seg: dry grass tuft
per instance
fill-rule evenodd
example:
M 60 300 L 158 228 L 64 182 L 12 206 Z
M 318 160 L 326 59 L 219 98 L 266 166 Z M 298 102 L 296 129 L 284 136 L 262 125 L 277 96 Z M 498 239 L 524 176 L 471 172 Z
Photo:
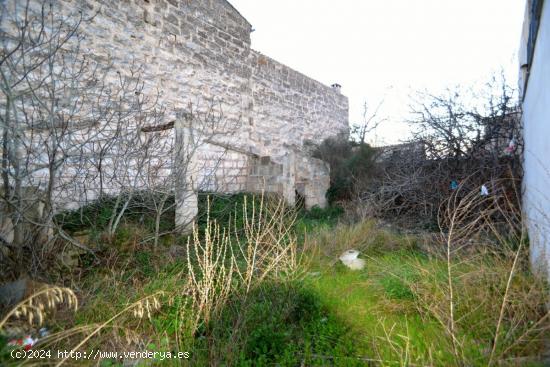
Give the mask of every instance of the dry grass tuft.
M 380 230 L 381 223 L 373 219 L 369 219 L 352 225 L 340 224 L 333 228 L 325 229 L 315 234 L 314 239 L 314 243 L 318 246 L 319 250 L 324 257 L 332 258 L 334 263 L 338 261 L 338 257 L 346 250 L 351 249 L 355 249 L 364 254 L 369 253 L 371 254 L 414 249 L 417 241 L 414 236 L 406 235 L 397 235 L 389 231 L 384 230 Z
M 47 316 L 48 312 L 56 309 L 64 304 L 70 309 L 76 312 L 78 308 L 78 299 L 72 290 L 68 288 L 53 286 L 45 286 L 19 303 L 8 312 L 0 322 L 0 330 L 12 319 L 25 319 L 30 326 L 36 325 L 41 326 Z
M 549 314 L 545 307 L 547 288 L 545 282 L 531 274 L 528 265 L 528 239 L 519 204 L 519 195 L 514 180 L 498 180 L 491 183 L 491 196 L 481 196 L 478 191 L 464 192 L 460 186 L 440 211 L 441 242 L 444 246 L 445 272 L 435 273 L 419 264 L 419 270 L 428 281 L 412 287 L 415 292 L 419 311 L 424 315 L 435 318 L 445 329 L 450 339 L 457 364 L 473 362 L 465 359 L 465 336 L 474 333 L 486 347 L 484 351 L 484 361 L 491 366 L 518 355 L 540 352 L 540 337 L 547 336 L 550 331 Z

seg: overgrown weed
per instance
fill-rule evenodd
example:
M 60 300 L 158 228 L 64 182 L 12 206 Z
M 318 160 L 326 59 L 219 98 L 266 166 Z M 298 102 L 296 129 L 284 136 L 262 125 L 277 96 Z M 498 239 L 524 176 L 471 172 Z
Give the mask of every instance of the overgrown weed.
M 334 311 L 345 316 L 348 322 L 354 323 L 364 336 L 366 354 L 377 355 L 383 365 L 491 365 L 500 364 L 511 365 L 531 362 L 535 365 L 543 365 L 538 360 L 544 354 L 550 326 L 546 305 L 548 288 L 545 282 L 531 273 L 528 264 L 528 242 L 521 216 L 514 201 L 510 199 L 509 192 L 487 198 L 476 192 L 457 192 L 442 209 L 440 217 L 440 236 L 430 236 L 426 244 L 421 236 L 398 234 L 382 228 L 372 220 L 349 226 L 342 225 L 330 230 L 324 230 L 315 237 L 324 256 L 317 264 L 322 275 L 312 282 L 330 302 Z M 361 250 L 367 268 L 361 272 L 353 273 L 338 264 L 338 256 L 349 247 Z
M 466 193 L 450 203 L 442 212 L 439 235 L 424 236 L 396 232 L 372 219 L 352 224 L 338 223 L 336 210 L 315 211 L 297 220 L 296 214 L 277 201 L 237 199 L 214 213 L 206 212 L 207 219 L 184 243 L 182 256 L 167 263 L 165 247 L 152 248 L 139 239 L 146 234 L 129 221 L 122 224 L 103 255 L 106 267 L 89 270 L 80 280 L 72 280 L 82 305 L 74 320 L 51 321 L 52 335 L 41 341 L 40 347 L 61 348 L 109 348 L 113 350 L 135 350 L 190 351 L 190 359 L 178 362 L 196 365 L 219 364 L 241 366 L 282 365 L 334 366 L 387 365 L 430 365 L 437 366 L 538 364 L 537 357 L 544 351 L 549 325 L 545 304 L 548 290 L 546 284 L 530 272 L 528 266 L 528 243 L 520 216 L 501 198 L 480 201 L 479 196 Z M 338 262 L 338 256 L 350 247 L 359 250 L 367 265 L 363 271 L 350 271 Z M 483 208 L 478 217 L 455 211 Z M 220 211 L 224 220 L 230 219 L 227 227 L 217 220 Z

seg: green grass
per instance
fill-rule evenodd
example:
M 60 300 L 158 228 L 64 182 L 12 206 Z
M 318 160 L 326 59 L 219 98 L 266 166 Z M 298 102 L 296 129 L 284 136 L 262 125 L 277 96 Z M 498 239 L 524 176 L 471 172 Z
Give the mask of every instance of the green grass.
M 463 363 L 474 366 L 486 366 L 488 361 L 508 269 L 499 259 L 487 255 L 476 260 L 462 261 L 458 259 L 452 263 L 453 283 L 455 290 L 455 304 L 456 336 L 459 341 L 459 359 L 454 355 L 451 339 L 447 329 L 438 319 L 436 310 L 446 309 L 448 302 L 447 295 L 440 292 L 447 290 L 447 264 L 443 259 L 426 256 L 395 234 L 392 240 L 387 239 L 388 250 L 382 251 L 376 238 L 364 245 L 362 256 L 366 261 L 365 269 L 358 271 L 348 270 L 331 255 L 320 256 L 305 284 L 313 288 L 326 305 L 327 310 L 351 328 L 357 348 L 354 352 L 364 357 L 378 359 L 384 365 L 437 365 L 454 366 Z M 544 305 L 544 293 L 531 297 L 530 293 L 536 294 L 536 287 L 530 288 L 529 282 L 535 282 L 529 273 L 519 270 L 511 297 L 518 306 L 510 308 L 506 315 L 510 316 L 521 311 L 520 300 L 524 296 L 524 308 L 532 308 L 534 304 Z M 521 334 L 514 331 L 516 327 L 526 330 L 529 324 L 521 325 L 530 317 L 536 320 L 546 313 L 543 308 L 537 315 L 521 316 L 514 322 L 504 319 L 502 339 L 517 337 Z M 537 338 L 516 349 L 523 355 L 536 355 L 545 345 Z M 403 250 L 396 249 L 392 241 L 403 244 Z M 434 304 L 424 304 L 426 295 Z M 541 362 L 528 362 L 533 366 L 542 366 Z M 379 236 L 393 236 L 387 233 Z
M 300 240 L 317 245 L 318 251 L 311 251 L 311 266 L 302 280 L 269 279 L 251 290 L 246 296 L 237 287 L 219 313 L 207 323 L 202 321 L 195 335 L 190 335 L 186 326 L 190 319 L 188 297 L 180 291 L 187 277 L 185 261 L 167 262 L 164 248 L 153 249 L 138 242 L 147 229 L 138 226 L 139 214 L 130 212 L 110 243 L 109 252 L 102 253 L 104 263 L 87 270 L 79 282 L 83 303 L 74 320 L 66 320 L 49 326 L 53 332 L 69 327 L 101 323 L 140 298 L 163 290 L 167 295 L 161 297 L 163 308 L 148 320 L 121 316 L 88 343 L 87 347 L 99 348 L 112 342 L 114 334 L 120 339 L 137 335 L 150 351 L 190 351 L 191 357 L 186 363 L 199 366 L 214 363 L 230 366 L 363 366 L 370 360 L 375 365 L 399 366 L 412 365 L 459 366 L 448 332 L 424 303 L 434 302 L 430 307 L 445 307 L 447 300 L 440 291 L 447 286 L 447 263 L 440 258 L 428 256 L 420 251 L 417 238 L 382 230 L 372 220 L 345 226 L 337 223 L 343 211 L 337 207 L 299 212 L 294 229 Z M 453 262 L 453 284 L 457 292 L 457 337 L 461 344 L 462 360 L 473 366 L 486 366 L 499 304 L 506 278 L 506 269 L 501 259 L 487 255 L 470 262 Z M 504 325 L 503 338 L 512 333 L 510 324 L 524 304 L 531 308 L 523 319 L 537 316 L 538 294 L 523 290 L 534 284 L 533 278 L 522 270 L 513 283 L 513 309 L 505 316 L 512 321 Z M 231 221 L 242 227 L 244 217 L 240 214 L 245 195 L 222 196 L 210 199 L 210 218 L 220 223 Z M 359 250 L 367 265 L 363 271 L 350 271 L 337 260 L 341 252 L 351 248 Z M 90 227 L 75 212 L 66 217 L 67 230 L 82 230 Z M 516 355 L 529 355 L 540 350 L 540 341 L 521 345 L 514 349 Z M 109 213 L 108 208 L 95 207 L 85 209 L 98 216 L 98 224 L 104 225 Z M 205 227 L 206 196 L 201 196 L 199 225 Z M 183 361 L 163 361 L 159 365 L 178 365 Z M 104 361 L 102 365 L 119 366 L 117 361 Z M 170 237 L 165 240 L 168 245 L 181 239 Z
M 425 320 L 416 312 L 413 293 L 406 282 L 420 278 L 415 267 L 417 261 L 428 261 L 409 253 L 398 252 L 366 259 L 366 268 L 362 271 L 350 271 L 339 264 L 320 271 L 320 275 L 309 278 L 307 282 L 325 301 L 329 310 L 346 322 L 353 329 L 357 343 L 361 346 L 360 351 L 363 357 L 382 360 L 386 365 L 397 365 L 411 363 L 429 363 L 431 354 L 439 360 L 452 364 L 453 355 L 445 351 L 450 349 L 444 345 L 446 338 L 438 324 L 432 320 Z
M 348 328 L 326 309 L 322 300 L 314 290 L 297 283 L 273 283 L 269 282 L 255 289 L 245 298 L 238 296 L 232 298 L 225 307 L 220 316 L 203 327 L 194 348 L 199 352 L 195 356 L 197 365 L 207 365 L 209 361 L 215 360 L 222 364 L 242 366 L 295 366 L 304 363 L 309 366 L 319 366 L 326 365 L 327 359 L 353 354 L 354 346 L 348 334 Z M 338 365 L 356 365 L 348 362 Z
M 153 336 L 149 342 L 164 350 L 189 350 L 191 354 L 190 365 L 205 365 L 214 360 L 222 364 L 238 366 L 295 366 L 304 363 L 309 366 L 363 366 L 369 359 L 388 366 L 413 364 L 456 365 L 449 338 L 444 329 L 436 320 L 417 310 L 415 293 L 411 289 L 412 284 L 430 285 L 434 278 L 424 278 L 420 269 L 428 270 L 439 283 L 446 281 L 446 265 L 443 261 L 431 258 L 409 249 L 381 253 L 377 247 L 373 255 L 366 254 L 366 268 L 361 271 L 352 271 L 326 257 L 320 257 L 302 282 L 267 282 L 244 297 L 238 293 L 233 296 L 216 319 L 201 326 L 192 341 L 179 345 L 174 343 L 181 334 L 181 327 L 185 320 L 184 312 L 185 296 L 177 296 L 154 317 L 151 324 L 143 323 L 140 330 Z M 88 305 L 80 314 L 79 324 L 102 321 L 108 310 L 113 313 L 135 298 L 129 291 L 109 287 L 98 295 L 96 302 Z M 177 263 L 167 266 L 145 279 L 141 295 L 161 290 L 176 292 L 183 279 L 183 265 Z M 487 356 L 480 342 L 488 338 L 475 330 L 460 335 L 466 360 L 473 365 L 484 366 Z M 147 269 L 147 262 L 143 260 L 134 272 L 141 273 Z M 130 283 L 133 272 L 120 277 L 120 282 Z M 467 264 L 454 270 L 458 273 L 470 271 Z

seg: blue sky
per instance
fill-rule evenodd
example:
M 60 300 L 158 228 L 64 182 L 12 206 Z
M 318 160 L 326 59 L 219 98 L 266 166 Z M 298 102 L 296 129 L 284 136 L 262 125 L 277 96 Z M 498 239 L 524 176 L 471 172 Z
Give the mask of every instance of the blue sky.
M 350 99 L 350 122 L 360 121 L 364 100 L 373 107 L 384 99 L 380 114 L 389 119 L 376 130 L 377 144 L 394 143 L 408 136 L 408 126 L 402 122 L 407 119 L 411 95 L 418 90 L 439 91 L 454 85 L 470 86 L 487 81 L 491 75 L 503 69 L 510 83 L 516 86 L 517 72 L 517 54 L 525 5 L 524 0 L 278 0 L 229 0 L 253 26 L 252 41 L 253 48 L 303 73 L 328 85 L 337 82 L 342 85 L 342 92 Z

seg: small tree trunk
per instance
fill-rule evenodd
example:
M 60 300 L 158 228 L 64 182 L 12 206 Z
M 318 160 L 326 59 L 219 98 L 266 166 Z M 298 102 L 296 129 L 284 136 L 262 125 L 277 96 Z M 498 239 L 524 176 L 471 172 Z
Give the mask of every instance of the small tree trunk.
M 156 213 L 154 241 L 154 247 L 156 248 L 158 245 L 159 236 L 160 228 L 160 223 L 161 217 L 164 211 L 164 207 L 168 196 L 166 193 L 161 200 L 159 208 L 158 208 Z

